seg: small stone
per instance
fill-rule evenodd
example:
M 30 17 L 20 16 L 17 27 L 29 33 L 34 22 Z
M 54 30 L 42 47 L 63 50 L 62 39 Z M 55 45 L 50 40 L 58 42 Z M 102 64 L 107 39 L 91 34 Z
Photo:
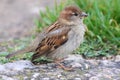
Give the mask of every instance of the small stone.
M 87 76 L 85 77 L 90 77 L 91 75 L 87 73 L 83 75 Z
M 66 78 L 61 77 L 60 80 L 66 80 Z
M 81 78 L 76 78 L 73 80 L 81 80 Z
M 101 62 L 100 60 L 101 66 L 104 66 L 109 67 L 107 66 L 115 67 L 116 65 L 114 64 L 116 63 L 108 60 L 102 60 Z
M 23 78 L 25 79 L 23 80 L 30 80 L 30 77 L 29 79 L 27 76 Z
M 60 74 L 56 76 L 58 77 L 59 78 L 63 75 Z
M 33 80 L 35 80 L 35 78 L 30 79 Z
M 5 65 L 0 65 L 0 72 L 5 71 L 6 70 L 4 66 Z
M 90 80 L 99 80 L 99 78 L 94 76 L 89 79 Z
M 26 68 L 34 68 L 33 64 L 31 62 L 27 60 L 19 60 L 21 61 L 16 61 L 12 63 L 8 63 L 4 64 L 5 68 L 11 70 L 22 71 Z
M 120 60 L 120 55 L 117 55 L 115 58 L 115 62 L 119 62 Z
M 115 69 L 111 72 L 114 72 L 114 74 L 119 75 L 120 73 L 120 69 Z
M 78 54 L 74 55 L 76 54 L 73 55 L 69 55 L 68 58 L 64 59 L 70 61 L 72 60 L 76 62 L 79 62 L 84 60 L 81 55 L 76 55 Z
M 78 68 L 83 66 L 79 63 L 77 63 L 73 62 L 72 67 L 75 68 L 75 67 Z
M 90 65 L 86 64 L 85 65 L 85 69 L 89 69 L 90 67 Z
M 39 73 L 34 73 L 33 77 L 36 78 L 41 74 Z
M 43 78 L 40 80 L 50 80 L 50 78 Z
M 16 80 L 12 78 L 11 77 L 5 76 L 3 74 L 2 79 L 3 80 Z
M 98 66 L 99 64 L 99 62 L 98 61 L 93 59 L 94 60 L 88 60 L 86 61 L 90 63 L 90 65 Z

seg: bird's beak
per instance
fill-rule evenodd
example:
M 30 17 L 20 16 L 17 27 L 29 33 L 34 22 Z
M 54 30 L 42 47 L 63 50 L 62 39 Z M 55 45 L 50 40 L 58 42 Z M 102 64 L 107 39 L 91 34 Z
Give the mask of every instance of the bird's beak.
M 84 12 L 82 12 L 81 16 L 86 17 L 88 16 L 88 14 Z

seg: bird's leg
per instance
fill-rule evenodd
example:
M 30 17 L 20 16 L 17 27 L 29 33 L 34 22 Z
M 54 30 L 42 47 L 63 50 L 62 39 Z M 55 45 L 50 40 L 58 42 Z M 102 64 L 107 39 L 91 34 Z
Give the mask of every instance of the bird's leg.
M 54 61 L 58 66 L 58 67 L 63 69 L 64 70 L 69 71 L 73 69 L 72 67 L 67 67 L 60 63 L 64 61 L 64 59 L 58 59 Z

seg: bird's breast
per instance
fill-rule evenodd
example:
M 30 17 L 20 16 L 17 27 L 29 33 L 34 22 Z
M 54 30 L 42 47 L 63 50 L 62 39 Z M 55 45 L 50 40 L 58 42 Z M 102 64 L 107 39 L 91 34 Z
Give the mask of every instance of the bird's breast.
M 69 36 L 68 43 L 66 43 L 71 50 L 74 50 L 79 47 L 81 43 L 82 43 L 84 39 L 84 35 L 85 31 L 84 26 L 78 26 L 80 25 L 76 26 L 74 28 L 74 25 L 71 31 L 68 35 Z M 70 45 L 71 45 L 71 46 L 70 47 Z
M 68 34 L 68 39 L 66 43 L 61 46 L 51 53 L 51 55 L 52 53 L 51 58 L 55 59 L 53 58 L 63 58 L 69 56 L 67 55 L 71 53 L 78 48 L 83 41 L 84 37 L 85 29 L 84 31 L 84 26 L 74 26 L 76 27 L 72 26 L 75 28 L 72 28 L 70 32 Z

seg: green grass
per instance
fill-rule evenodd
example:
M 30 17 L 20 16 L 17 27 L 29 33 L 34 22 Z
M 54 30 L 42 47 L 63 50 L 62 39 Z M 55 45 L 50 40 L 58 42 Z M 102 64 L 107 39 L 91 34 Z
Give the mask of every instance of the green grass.
M 0 52 L 0 64 L 3 63 L 1 64 L 14 61 L 22 59 L 30 59 L 33 53 L 27 53 L 23 55 L 19 55 L 11 58 L 10 59 L 6 59 L 5 56 L 8 54 L 17 50 L 25 48 L 30 42 L 33 38 L 23 38 L 25 39 L 15 40 L 6 42 L 2 42 L 1 41 L 0 46 L 6 48 L 6 50 L 2 52 Z
M 88 36 L 91 37 L 99 37 L 104 41 L 111 41 L 113 43 L 118 44 L 116 45 L 120 46 L 120 14 L 119 16 L 120 10 L 120 4 L 119 6 L 120 0 L 114 0 L 116 1 L 112 0 L 74 0 L 74 1 L 78 6 L 86 11 L 89 15 L 89 16 L 86 21 L 86 23 L 88 27 L 90 32 L 92 32 L 92 35 L 94 36 Z
M 88 32 L 86 37 L 87 41 L 83 44 L 78 51 L 84 55 L 88 57 L 95 57 L 111 55 L 111 54 L 114 55 L 119 54 L 120 46 L 120 14 L 119 16 L 120 10 L 120 4 L 119 6 L 120 0 L 114 0 L 116 1 L 112 0 L 74 0 L 75 4 L 79 5 L 78 6 L 89 14 L 88 18 L 85 21 L 85 22 L 89 30 L 89 32 Z

